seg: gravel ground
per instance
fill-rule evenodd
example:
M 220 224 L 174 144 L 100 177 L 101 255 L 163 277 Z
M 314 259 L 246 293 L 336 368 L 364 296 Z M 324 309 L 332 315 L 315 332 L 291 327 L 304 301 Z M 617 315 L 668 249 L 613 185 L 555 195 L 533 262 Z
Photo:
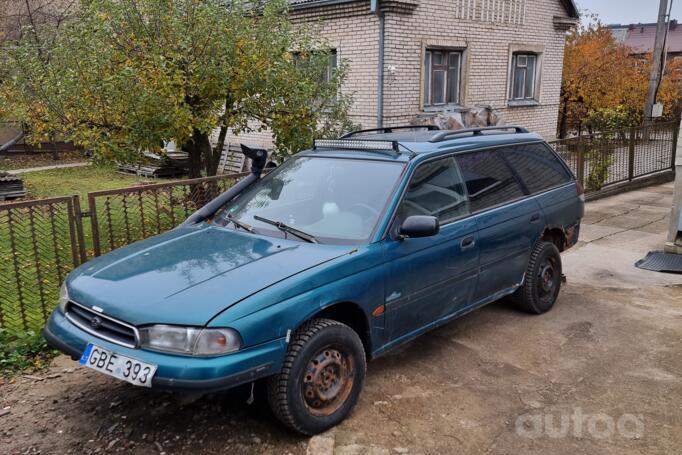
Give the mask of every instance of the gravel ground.
M 641 271 L 631 265 L 651 249 L 660 249 L 664 240 L 672 186 L 668 184 L 590 203 L 579 245 L 563 257 L 567 283 L 554 310 L 540 317 L 518 313 L 507 301 L 493 304 L 429 333 L 369 365 L 366 387 L 352 416 L 335 430 L 312 440 L 282 430 L 268 411 L 262 386 L 256 384 L 253 404 L 247 404 L 251 390 L 249 386 L 183 403 L 180 398 L 136 388 L 82 368 L 63 356 L 56 359 L 50 370 L 35 376 L 20 376 L 11 383 L 0 385 L 0 452 L 11 454 L 117 453 L 218 454 L 296 454 L 315 453 L 357 454 L 421 453 L 426 454 L 473 453 L 501 454 L 520 453 L 543 454 L 679 454 L 682 442 L 682 276 Z

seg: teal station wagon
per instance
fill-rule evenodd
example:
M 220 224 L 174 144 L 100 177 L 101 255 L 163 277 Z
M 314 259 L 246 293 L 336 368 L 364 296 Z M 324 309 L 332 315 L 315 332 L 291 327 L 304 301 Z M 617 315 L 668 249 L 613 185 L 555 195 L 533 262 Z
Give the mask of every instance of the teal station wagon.
M 430 128 L 406 127 L 355 132 L 336 140 L 317 140 L 314 149 L 299 153 L 261 178 L 266 151 L 242 147 L 253 163 L 251 174 L 170 232 L 130 245 L 88 262 L 70 274 L 61 291 L 60 302 L 43 331 L 48 342 L 82 364 L 138 386 L 204 393 L 266 378 L 271 409 L 286 426 L 305 434 L 319 433 L 342 421 L 354 407 L 363 386 L 367 361 L 431 329 L 508 295 L 525 311 L 540 314 L 554 306 L 562 281 L 560 252 L 576 244 L 584 208 L 584 192 L 566 165 L 541 138 L 518 127 L 441 131 Z

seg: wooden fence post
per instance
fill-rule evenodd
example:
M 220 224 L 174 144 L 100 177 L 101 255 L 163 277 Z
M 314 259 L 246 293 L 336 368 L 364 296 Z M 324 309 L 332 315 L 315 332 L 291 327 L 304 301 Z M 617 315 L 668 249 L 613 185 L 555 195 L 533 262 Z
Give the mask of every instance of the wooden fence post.
M 634 126 L 630 128 L 629 146 L 628 153 L 628 180 L 632 181 L 634 177 L 635 155 L 636 136 L 637 132 Z

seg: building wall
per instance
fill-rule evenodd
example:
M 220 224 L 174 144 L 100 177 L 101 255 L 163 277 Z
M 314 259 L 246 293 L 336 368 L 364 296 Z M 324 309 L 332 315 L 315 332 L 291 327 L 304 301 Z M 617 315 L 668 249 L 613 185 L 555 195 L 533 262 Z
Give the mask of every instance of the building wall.
M 559 0 L 401 0 L 395 1 L 385 0 L 385 46 L 384 125 L 403 125 L 425 113 L 421 105 L 422 95 L 423 51 L 428 45 L 465 49 L 462 73 L 462 104 L 467 107 L 488 106 L 502 114 L 504 122 L 522 125 L 548 138 L 555 138 L 566 32 L 555 28 L 553 21 L 554 16 L 566 17 L 567 13 Z M 365 128 L 376 127 L 378 44 L 378 19 L 369 12 L 369 1 L 329 7 L 313 8 L 294 12 L 294 22 L 317 27 L 320 35 L 336 48 L 339 59 L 349 62 L 350 71 L 343 90 L 353 95 L 354 103 L 351 113 L 351 120 Z M 511 51 L 525 51 L 541 52 L 539 102 L 537 106 L 509 107 L 507 100 Z M 228 141 L 260 144 L 269 147 L 273 144 L 268 132 L 228 137 Z
M 345 60 L 351 68 L 342 91 L 353 95 L 354 101 L 349 117 L 353 123 L 369 128 L 376 125 L 377 98 L 376 93 L 376 81 L 378 61 L 378 21 L 375 15 L 370 14 L 369 1 L 334 6 L 297 10 L 292 17 L 292 21 L 303 26 L 311 27 L 336 50 L 339 61 Z M 228 134 L 227 141 L 231 143 L 240 142 L 272 148 L 272 137 L 268 131 L 236 135 Z M 252 129 L 257 129 L 257 123 L 251 123 Z
M 386 80 L 385 125 L 405 124 L 421 112 L 423 60 L 423 48 L 438 46 L 464 50 L 461 99 L 466 107 L 490 106 L 502 115 L 506 122 L 522 125 L 549 138 L 555 137 L 558 113 L 566 31 L 554 29 L 553 20 L 554 16 L 566 16 L 566 12 L 559 0 L 511 0 L 507 1 L 473 0 L 458 0 L 443 2 L 435 0 L 421 0 L 412 14 L 386 14 L 386 67 L 390 70 Z M 535 106 L 513 107 L 508 106 L 509 76 L 512 51 L 533 51 L 541 53 L 539 104 Z

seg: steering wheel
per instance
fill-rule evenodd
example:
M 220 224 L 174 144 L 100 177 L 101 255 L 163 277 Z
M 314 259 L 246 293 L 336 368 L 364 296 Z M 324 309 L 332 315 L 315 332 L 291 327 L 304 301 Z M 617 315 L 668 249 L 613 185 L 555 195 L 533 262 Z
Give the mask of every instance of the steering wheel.
M 352 209 L 357 208 L 359 208 L 369 214 L 371 218 L 372 216 L 377 217 L 381 214 L 380 213 L 379 211 L 373 207 L 365 203 L 360 202 L 351 205 L 348 210 L 352 212 L 357 212 Z M 370 217 L 368 217 L 362 217 L 365 218 L 365 219 Z

